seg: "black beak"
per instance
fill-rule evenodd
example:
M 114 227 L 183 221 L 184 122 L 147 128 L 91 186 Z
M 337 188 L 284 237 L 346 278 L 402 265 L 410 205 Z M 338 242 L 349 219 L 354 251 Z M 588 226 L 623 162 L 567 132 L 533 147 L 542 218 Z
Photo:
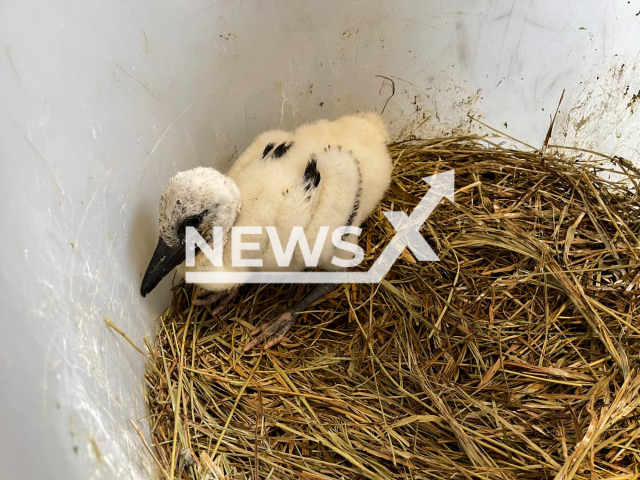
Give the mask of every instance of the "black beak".
M 186 259 L 185 246 L 186 245 L 182 244 L 176 247 L 170 247 L 160 238 L 145 274 L 142 283 L 140 293 L 144 297 L 153 290 L 162 279 L 175 267 L 181 264 Z

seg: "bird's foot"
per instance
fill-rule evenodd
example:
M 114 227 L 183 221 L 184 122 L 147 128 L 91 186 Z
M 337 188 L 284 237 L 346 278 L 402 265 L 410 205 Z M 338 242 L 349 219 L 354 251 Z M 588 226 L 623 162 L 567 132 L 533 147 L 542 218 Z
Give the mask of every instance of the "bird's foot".
M 251 333 L 255 338 L 244 347 L 244 353 L 258 345 L 264 343 L 264 350 L 268 349 L 278 344 L 284 339 L 285 335 L 294 323 L 296 319 L 297 315 L 294 315 L 291 311 L 287 311 L 271 321 L 264 323 L 260 326 L 254 329 Z
M 206 306 L 211 305 L 220 299 L 222 295 L 222 292 L 213 292 L 205 290 L 201 290 L 198 294 L 196 298 L 192 302 L 193 304 L 199 306 Z
M 208 306 L 213 305 L 217 300 L 220 303 L 211 311 L 211 315 L 215 316 L 225 308 L 226 304 L 232 300 L 239 293 L 239 288 L 235 288 L 230 291 L 220 300 L 225 292 L 213 292 L 203 291 L 193 300 L 193 304 L 199 306 Z

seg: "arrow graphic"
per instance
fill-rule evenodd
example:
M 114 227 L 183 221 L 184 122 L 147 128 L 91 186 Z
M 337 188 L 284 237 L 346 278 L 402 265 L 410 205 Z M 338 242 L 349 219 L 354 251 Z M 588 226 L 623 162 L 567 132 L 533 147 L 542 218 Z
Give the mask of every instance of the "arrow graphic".
M 418 261 L 439 261 L 438 257 L 419 231 L 422 226 L 444 197 L 454 203 L 454 171 L 452 170 L 423 178 L 431 187 L 409 216 L 405 212 L 395 211 L 387 211 L 383 212 L 397 232 L 369 270 L 365 272 L 342 271 L 338 272 L 196 272 L 191 271 L 186 273 L 186 283 L 193 283 L 378 283 L 383 279 L 404 249 L 408 247 Z

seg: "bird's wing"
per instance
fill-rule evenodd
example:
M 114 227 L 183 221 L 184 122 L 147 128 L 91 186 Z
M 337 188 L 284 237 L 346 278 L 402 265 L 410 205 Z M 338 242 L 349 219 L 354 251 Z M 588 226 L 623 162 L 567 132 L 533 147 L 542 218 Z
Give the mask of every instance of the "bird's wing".
M 290 185 L 281 192 L 282 196 L 276 216 L 276 226 L 284 231 L 290 231 L 292 227 L 299 226 L 306 228 L 312 218 L 318 203 L 322 178 L 318 162 L 318 157 L 313 153 L 309 155 L 302 171 L 299 165 L 292 165 L 293 162 L 283 162 L 281 166 L 283 173 L 291 178 L 287 178 Z
M 284 229 L 289 229 L 294 226 L 308 227 L 315 230 L 321 226 L 327 226 L 331 228 L 347 225 L 353 220 L 354 210 L 357 212 L 362 185 L 358 162 L 351 152 L 336 146 L 327 145 L 326 147 L 314 148 L 306 155 L 293 151 L 297 158 L 292 158 L 290 163 L 283 162 L 283 169 L 293 169 L 298 174 L 291 179 L 291 187 L 283 193 L 283 197 L 279 207 L 277 222 Z

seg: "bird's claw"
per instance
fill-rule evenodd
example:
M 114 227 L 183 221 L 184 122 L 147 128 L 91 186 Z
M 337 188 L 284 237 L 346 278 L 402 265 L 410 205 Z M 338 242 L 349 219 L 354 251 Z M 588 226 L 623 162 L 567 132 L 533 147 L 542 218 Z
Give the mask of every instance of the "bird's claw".
M 217 302 L 219 302 L 217 306 L 211 311 L 211 315 L 214 316 L 221 312 L 227 305 L 226 304 L 232 300 L 238 293 L 239 289 L 234 287 L 221 301 L 220 299 L 225 292 L 211 292 L 203 291 L 193 300 L 192 304 L 199 306 L 210 306 Z
M 219 292 L 211 292 L 202 290 L 204 291 L 200 291 L 196 298 L 192 300 L 193 305 L 200 306 L 207 306 L 211 305 L 220 299 L 223 293 Z
M 255 338 L 244 347 L 244 352 L 246 352 L 258 345 L 264 342 L 264 350 L 268 349 L 280 343 L 295 321 L 294 315 L 289 311 L 283 313 L 272 321 L 265 323 L 254 329 L 251 333 Z

